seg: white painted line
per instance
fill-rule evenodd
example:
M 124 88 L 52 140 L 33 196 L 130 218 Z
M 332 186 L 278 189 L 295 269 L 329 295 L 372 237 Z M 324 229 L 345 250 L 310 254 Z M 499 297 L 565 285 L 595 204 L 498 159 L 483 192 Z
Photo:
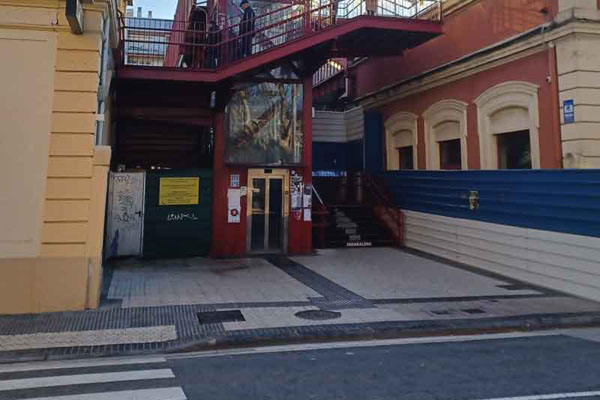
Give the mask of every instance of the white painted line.
M 55 361 L 51 361 L 33 362 L 13 364 L 0 364 L 0 373 L 13 372 L 20 372 L 44 370 L 96 367 L 120 365 L 148 364 L 166 362 L 165 357 L 151 356 L 146 357 L 133 357 L 129 358 L 125 357 L 119 358 L 103 358 L 91 360 Z
M 146 370 L 105 373 L 87 374 L 73 375 L 55 376 L 31 378 L 0 381 L 0 391 L 28 389 L 44 387 L 51 387 L 71 385 L 89 384 L 143 380 L 171 378 L 175 377 L 171 369 L 158 369 L 154 370 Z
M 102 330 L 43 333 L 16 335 L 0 335 L 0 351 L 52 348 L 83 346 L 91 346 L 121 344 L 161 342 L 177 339 L 176 327 L 173 325 L 161 326 Z
M 113 392 L 98 393 L 48 397 L 28 399 L 29 400 L 188 400 L 181 388 L 177 387 L 173 387 L 171 388 L 167 388 L 149 389 Z
M 552 400 L 559 399 L 578 398 L 582 398 L 596 396 L 600 396 L 600 391 L 595 391 L 593 392 L 581 392 L 563 393 L 540 395 L 526 396 L 514 397 L 510 397 L 490 399 L 480 399 L 483 400 Z
M 237 349 L 214 350 L 172 355 L 165 355 L 169 359 L 201 358 L 208 357 L 215 357 L 237 355 L 257 354 L 287 352 L 309 351 L 314 350 L 348 348 L 373 347 L 384 346 L 403 345 L 437 343 L 458 342 L 507 339 L 559 335 L 560 331 L 546 331 L 542 332 L 522 332 L 491 334 L 434 337 L 391 339 L 345 342 L 317 343 L 260 347 Z

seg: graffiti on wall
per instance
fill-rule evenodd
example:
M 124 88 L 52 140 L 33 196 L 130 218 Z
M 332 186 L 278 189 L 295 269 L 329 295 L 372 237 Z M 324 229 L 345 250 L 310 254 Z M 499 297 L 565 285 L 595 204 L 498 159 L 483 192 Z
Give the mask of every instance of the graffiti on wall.
M 110 190 L 108 210 L 108 216 L 107 239 L 109 256 L 116 256 L 139 255 L 141 251 L 142 223 L 143 223 L 143 208 L 145 177 L 145 173 L 110 173 Z

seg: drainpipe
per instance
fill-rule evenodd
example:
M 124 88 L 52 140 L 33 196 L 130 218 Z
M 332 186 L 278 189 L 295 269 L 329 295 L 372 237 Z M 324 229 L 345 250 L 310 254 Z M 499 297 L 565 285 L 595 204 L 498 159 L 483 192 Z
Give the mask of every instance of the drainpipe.
M 339 99 L 343 99 L 348 97 L 349 95 L 349 79 L 347 75 L 347 73 L 344 78 L 344 82 L 345 90 L 343 94 L 341 95 L 340 95 Z
M 101 57 L 99 83 L 97 99 L 98 103 L 96 121 L 96 133 L 95 144 L 99 145 L 103 144 L 103 139 L 105 119 L 104 120 L 106 109 L 106 98 L 108 94 L 107 76 L 108 74 L 109 50 L 110 46 L 109 44 L 110 30 L 110 15 L 108 12 L 103 19 L 103 35 Z

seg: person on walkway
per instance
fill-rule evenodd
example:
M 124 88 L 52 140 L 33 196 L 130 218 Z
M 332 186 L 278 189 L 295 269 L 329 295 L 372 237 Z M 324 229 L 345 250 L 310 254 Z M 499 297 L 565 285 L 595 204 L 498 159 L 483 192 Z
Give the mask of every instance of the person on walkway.
M 208 68 L 213 69 L 220 65 L 220 57 L 222 36 L 221 27 L 215 22 L 210 23 L 209 33 L 208 31 L 207 64 Z
M 366 9 L 367 15 L 376 15 L 377 7 L 377 0 L 366 0 Z
M 255 24 L 255 20 L 256 16 L 254 11 L 250 5 L 248 0 L 242 0 L 240 6 L 244 12 L 242 18 L 239 31 L 240 41 L 241 57 L 243 58 L 248 56 L 252 54 L 252 41 L 254 34 Z

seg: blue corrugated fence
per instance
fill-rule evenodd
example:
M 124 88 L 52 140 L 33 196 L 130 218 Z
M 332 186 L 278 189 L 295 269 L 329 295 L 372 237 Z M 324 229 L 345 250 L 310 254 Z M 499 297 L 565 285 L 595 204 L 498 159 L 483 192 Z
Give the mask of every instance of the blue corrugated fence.
M 471 219 L 500 224 L 543 230 L 600 237 L 600 170 L 512 170 L 492 171 L 474 170 L 472 171 L 390 171 L 382 174 L 389 192 L 393 194 L 398 205 L 404 209 L 458 218 Z M 475 211 L 469 208 L 469 196 L 471 191 L 478 191 L 479 207 Z

